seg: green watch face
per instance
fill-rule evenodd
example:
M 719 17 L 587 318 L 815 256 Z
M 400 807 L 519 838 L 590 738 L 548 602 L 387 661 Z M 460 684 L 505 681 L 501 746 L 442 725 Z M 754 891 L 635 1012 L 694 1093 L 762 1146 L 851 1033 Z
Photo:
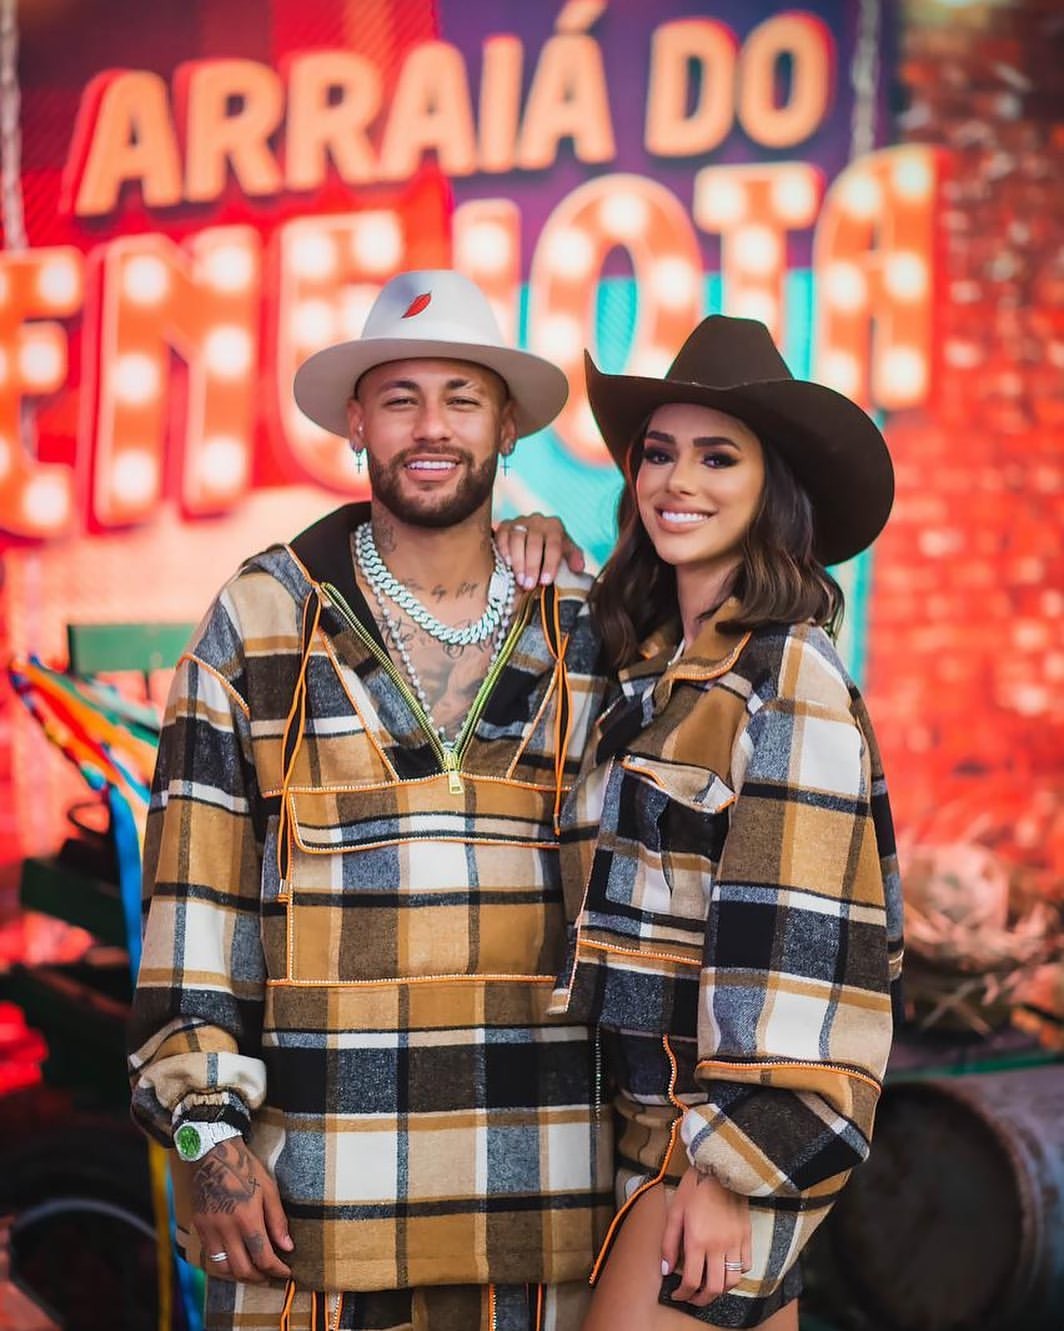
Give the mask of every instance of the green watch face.
M 174 1145 L 179 1157 L 187 1161 L 195 1159 L 200 1149 L 201 1143 L 200 1132 L 194 1124 L 188 1123 L 178 1128 L 174 1136 Z

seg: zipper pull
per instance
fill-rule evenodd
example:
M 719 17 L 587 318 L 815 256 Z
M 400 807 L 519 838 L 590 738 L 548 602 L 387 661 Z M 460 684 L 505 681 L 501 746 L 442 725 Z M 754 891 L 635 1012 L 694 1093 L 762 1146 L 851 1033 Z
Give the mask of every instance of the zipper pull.
M 464 793 L 464 785 L 461 778 L 458 763 L 458 756 L 453 742 L 445 742 L 443 746 L 444 768 L 448 775 L 448 782 L 449 792 L 454 795 L 460 795 Z

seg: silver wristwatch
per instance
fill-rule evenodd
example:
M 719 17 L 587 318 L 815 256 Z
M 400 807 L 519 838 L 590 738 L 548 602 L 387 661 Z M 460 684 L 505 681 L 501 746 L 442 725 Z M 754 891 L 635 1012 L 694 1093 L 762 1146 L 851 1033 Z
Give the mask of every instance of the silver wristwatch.
M 190 1163 L 198 1161 L 217 1145 L 223 1141 L 242 1135 L 238 1129 L 225 1122 L 207 1121 L 185 1121 L 174 1131 L 173 1142 L 177 1154 L 181 1160 Z

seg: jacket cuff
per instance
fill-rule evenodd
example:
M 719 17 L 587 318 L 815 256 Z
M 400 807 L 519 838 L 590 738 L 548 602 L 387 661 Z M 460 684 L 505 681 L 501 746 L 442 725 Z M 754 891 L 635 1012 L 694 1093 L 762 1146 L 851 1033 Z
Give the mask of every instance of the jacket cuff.
M 224 1123 L 232 1127 L 245 1137 L 249 1134 L 251 1123 L 251 1112 L 243 1098 L 234 1090 L 210 1092 L 193 1092 L 182 1098 L 174 1108 L 170 1128 L 174 1133 L 184 1122 L 209 1122 Z

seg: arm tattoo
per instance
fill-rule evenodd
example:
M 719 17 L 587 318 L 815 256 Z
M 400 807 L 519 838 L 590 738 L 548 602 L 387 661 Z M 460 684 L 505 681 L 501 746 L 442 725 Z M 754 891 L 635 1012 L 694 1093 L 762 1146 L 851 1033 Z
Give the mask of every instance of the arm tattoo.
M 219 1144 L 199 1164 L 193 1178 L 193 1206 L 197 1213 L 230 1215 L 239 1207 L 250 1201 L 260 1185 L 253 1175 L 252 1157 L 241 1139 L 235 1138 Z

